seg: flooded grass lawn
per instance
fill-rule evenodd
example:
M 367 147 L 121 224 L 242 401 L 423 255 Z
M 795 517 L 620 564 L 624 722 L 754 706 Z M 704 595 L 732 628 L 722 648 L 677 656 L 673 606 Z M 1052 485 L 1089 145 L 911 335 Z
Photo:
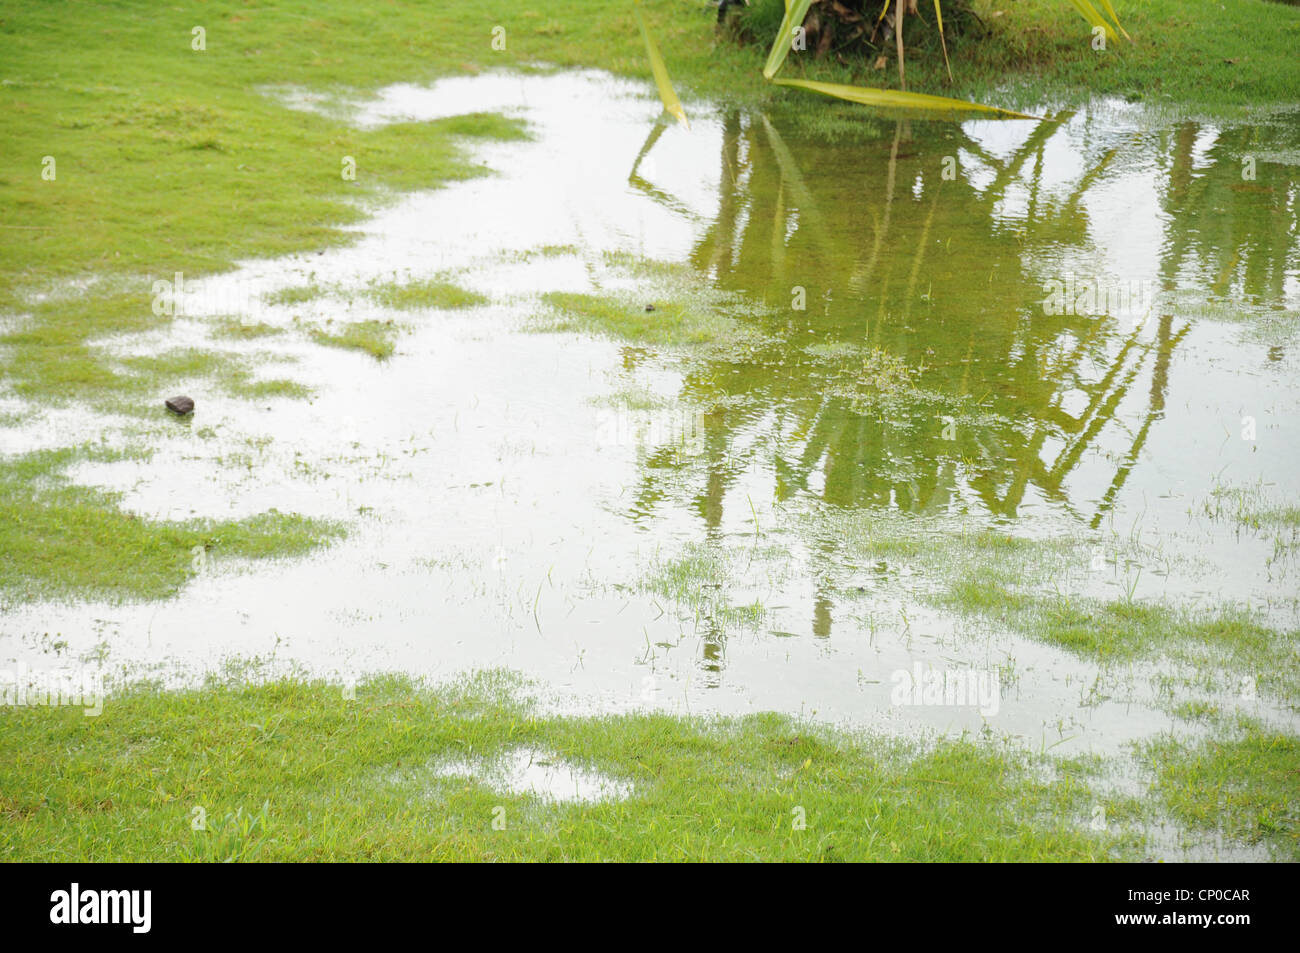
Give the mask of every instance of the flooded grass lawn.
M 1229 87 L 1209 106 L 1063 94 L 1018 74 L 989 85 L 975 53 L 971 90 L 996 89 L 1046 122 L 927 122 L 711 85 L 706 20 L 680 30 L 691 129 L 665 125 L 633 44 L 617 41 L 607 73 L 577 55 L 589 32 L 625 16 L 602 5 L 568 36 L 544 10 L 502 61 L 455 59 L 440 39 L 415 38 L 365 76 L 368 43 L 307 59 L 301 44 L 338 24 L 265 18 L 263 47 L 242 36 L 238 79 L 208 94 L 203 73 L 178 66 L 172 97 L 148 98 L 154 79 L 35 81 L 41 40 L 12 38 L 18 65 L 0 69 L 15 106 L 0 128 L 31 165 L 0 170 L 6 264 L 0 293 L 0 855 L 8 859 L 455 859 L 1298 860 L 1300 852 L 1300 87 L 1276 74 L 1270 37 L 1248 67 L 1262 98 L 1240 109 Z M 198 53 L 181 30 L 177 55 L 221 57 L 237 19 L 220 9 Z M 74 157 L 83 130 L 123 152 L 94 174 Z M 1140 78 L 1167 54 L 1146 51 L 1114 69 Z M 1300 35 L 1300 10 L 1278 7 L 1278 35 Z M 61 106 L 45 145 L 30 118 Z M 180 418 L 162 402 L 183 393 L 197 406 Z M 746 54 L 719 40 L 718 70 Z

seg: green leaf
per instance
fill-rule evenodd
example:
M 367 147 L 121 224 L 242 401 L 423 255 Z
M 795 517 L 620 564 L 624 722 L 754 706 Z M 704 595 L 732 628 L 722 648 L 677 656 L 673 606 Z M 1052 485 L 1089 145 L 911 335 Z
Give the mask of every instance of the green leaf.
M 1041 118 L 996 107 L 933 95 L 875 88 L 850 86 L 809 80 L 787 79 L 775 79 L 777 85 L 801 88 L 868 106 L 949 112 L 958 111 L 974 111 L 994 114 L 1006 118 L 1042 120 Z
M 795 29 L 801 26 L 813 0 L 792 0 L 787 5 L 786 11 L 775 41 L 763 70 L 764 77 L 771 80 L 779 69 L 790 51 Z
M 1127 41 L 1132 39 L 1120 23 L 1116 11 L 1109 0 L 1100 0 L 1102 7 L 1114 22 L 1115 26 Z
M 645 42 L 653 73 L 661 99 L 667 112 L 689 129 L 689 124 L 683 107 L 673 87 L 664 62 L 650 34 L 640 8 L 640 0 L 635 0 L 635 11 Z
M 1105 20 L 1090 0 L 1070 0 L 1077 10 L 1094 28 L 1099 27 L 1103 29 L 1108 39 L 1117 41 L 1118 37 L 1114 30 Z

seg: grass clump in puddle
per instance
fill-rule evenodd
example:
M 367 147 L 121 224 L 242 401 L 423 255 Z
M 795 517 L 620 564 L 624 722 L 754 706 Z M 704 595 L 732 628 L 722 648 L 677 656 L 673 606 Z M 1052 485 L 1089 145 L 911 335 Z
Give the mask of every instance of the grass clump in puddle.
M 1202 504 L 1203 513 L 1212 521 L 1230 521 L 1239 528 L 1258 533 L 1272 534 L 1276 552 L 1286 552 L 1300 549 L 1300 505 L 1278 499 L 1262 485 L 1239 486 L 1217 485 Z
M 314 395 L 313 389 L 293 379 L 283 378 L 255 379 L 246 374 L 228 379 L 226 387 L 232 395 L 250 400 L 279 399 L 306 400 Z
M 305 399 L 313 394 L 312 388 L 288 378 L 256 379 L 252 366 L 259 361 L 257 357 L 196 348 L 185 348 L 154 354 L 130 356 L 122 359 L 122 365 L 135 373 L 134 389 L 166 387 L 192 389 L 199 381 L 210 381 L 229 395 L 246 399 L 282 398 L 291 399 Z
M 470 308 L 485 304 L 488 300 L 485 296 L 445 280 L 429 279 L 402 283 L 392 282 L 372 285 L 367 290 L 368 296 L 381 306 L 395 310 L 440 309 L 445 310 Z
M 11 861 L 75 859 L 89 854 L 107 860 L 499 860 L 1004 860 L 1090 861 L 1133 856 L 1135 841 L 1086 831 L 1091 794 L 1082 783 L 1047 783 L 1034 758 L 964 741 L 943 741 L 930 748 L 832 732 L 771 714 L 731 720 L 640 714 L 587 718 L 538 714 L 514 679 L 488 674 L 469 682 L 430 688 L 402 678 L 380 678 L 357 685 L 352 700 L 340 685 L 286 680 L 251 686 L 230 680 L 175 694 L 141 687 L 107 698 L 100 716 L 87 719 L 80 708 L 16 707 L 1 718 L 0 856 Z M 547 751 L 567 763 L 618 781 L 627 796 L 583 803 L 499 789 L 489 771 L 467 777 L 439 775 L 433 765 L 466 761 L 487 763 L 520 746 Z M 195 806 L 207 811 L 207 831 L 193 831 L 189 822 Z M 505 829 L 493 828 L 504 810 Z
M 9 599 L 21 600 L 59 596 L 127 598 L 164 598 L 174 593 L 212 560 L 227 558 L 260 558 L 301 556 L 345 534 L 341 524 L 271 511 L 241 520 L 154 521 L 119 509 L 120 495 L 71 483 L 61 473 L 68 466 L 79 461 L 126 459 L 125 454 L 97 449 L 71 448 L 8 458 L 0 463 L 0 550 L 7 555 L 0 563 L 0 591 Z
M 274 306 L 290 306 L 308 303 L 324 296 L 326 290 L 319 285 L 289 286 L 267 294 L 262 297 L 267 304 Z
M 1300 799 L 1296 799 L 1300 760 L 1300 739 L 1264 727 L 1245 720 L 1236 731 L 1227 730 L 1205 740 L 1190 743 L 1167 735 L 1143 745 L 1140 754 L 1156 776 L 1153 788 L 1176 818 L 1193 828 L 1220 833 L 1235 840 L 1267 846 L 1273 853 L 1291 861 L 1300 860 Z
M 321 344 L 339 348 L 359 350 L 369 354 L 379 360 L 386 360 L 394 353 L 397 328 L 391 321 L 368 320 L 343 325 L 340 330 L 327 330 L 316 329 L 311 332 L 312 339 Z
M 752 332 L 739 322 L 696 300 L 656 300 L 648 306 L 646 302 L 619 295 L 552 292 L 542 296 L 542 301 L 553 310 L 555 318 L 542 326 L 545 330 L 563 332 L 575 331 L 657 346 L 693 346 L 706 345 L 721 348 L 743 344 L 752 337 Z
M 216 322 L 212 332 L 213 337 L 220 339 L 245 340 L 254 340 L 284 334 L 283 329 L 264 322 L 245 321 L 237 318 L 225 318 Z
M 1069 591 L 1092 577 L 1091 562 L 1095 550 L 1085 540 L 1070 538 L 1027 539 L 985 528 L 958 533 L 944 531 L 925 521 L 856 514 L 815 523 L 817 534 L 833 533 L 843 541 L 843 558 L 852 565 L 915 569 L 924 582 L 913 590 L 916 599 L 990 627 L 1004 629 L 1103 666 L 1120 666 L 1138 662 L 1171 663 L 1196 674 L 1194 688 L 1235 692 L 1241 678 L 1253 678 L 1261 694 L 1291 705 L 1300 704 L 1300 659 L 1293 650 L 1300 632 L 1276 630 L 1247 610 L 1231 605 L 1195 608 L 1136 598 L 1130 589 L 1114 600 Z M 1127 561 L 1131 556 L 1115 552 L 1116 560 Z
M 1006 626 L 1023 635 L 1100 663 L 1159 660 L 1184 662 L 1213 679 L 1227 680 L 1217 687 L 1231 690 L 1241 676 L 1257 680 L 1260 692 L 1300 705 L 1300 666 L 1293 649 L 1300 632 L 1281 632 L 1261 624 L 1248 613 L 1227 606 L 1216 610 L 1179 608 L 1123 598 L 1111 601 L 1052 593 L 1030 593 L 985 579 L 964 578 L 931 600 L 934 604 Z
M 738 601 L 734 597 L 736 592 L 754 588 L 759 581 L 769 590 L 775 585 L 772 576 L 788 557 L 788 551 L 778 546 L 741 554 L 727 553 L 709 545 L 690 544 L 675 558 L 655 560 L 637 588 L 671 601 L 696 619 L 722 630 L 752 628 L 762 623 L 767 612 L 760 598 L 743 596 Z

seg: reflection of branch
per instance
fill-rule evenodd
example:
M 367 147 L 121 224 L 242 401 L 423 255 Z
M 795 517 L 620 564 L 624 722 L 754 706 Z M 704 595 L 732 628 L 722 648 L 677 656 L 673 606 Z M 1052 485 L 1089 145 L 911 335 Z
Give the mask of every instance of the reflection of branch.
M 1118 148 L 1112 148 L 1103 154 L 1102 158 L 1095 167 L 1087 172 L 1081 179 L 1077 188 L 1068 198 L 1065 203 L 1066 209 L 1072 209 L 1077 206 L 1085 193 L 1101 175 L 1119 151 Z
M 968 225 L 1023 285 L 1026 262 L 1062 215 L 1076 220 L 1087 196 L 1113 166 L 1117 151 L 1090 150 L 1081 178 L 1056 202 L 1045 179 L 1045 149 L 1058 126 L 1043 124 L 1005 160 L 988 159 L 994 182 L 978 190 L 969 182 L 930 188 L 930 200 L 909 194 L 910 157 L 899 149 L 907 131 L 898 124 L 884 170 L 875 162 L 867 188 L 809 164 L 819 153 L 792 152 L 768 117 L 731 111 L 723 121 L 718 211 L 700 231 L 689 261 L 719 285 L 736 285 L 743 295 L 765 294 L 785 279 L 785 266 L 829 267 L 834 285 L 851 287 L 850 304 L 830 312 L 831 321 L 798 328 L 842 335 L 847 329 L 857 342 L 911 357 L 907 334 L 932 331 L 938 367 L 962 367 L 936 375 L 935 387 L 895 407 L 907 419 L 885 421 L 822 386 L 830 382 L 792 336 L 775 353 L 751 356 L 743 370 L 730 360 L 705 360 L 689 371 L 682 389 L 742 395 L 765 410 L 757 415 L 709 414 L 703 450 L 684 461 L 671 447 L 658 447 L 644 460 L 634 519 L 644 516 L 674 499 L 702 518 L 709 534 L 720 532 L 724 507 L 746 468 L 761 465 L 773 474 L 777 497 L 809 492 L 832 504 L 929 509 L 958 494 L 979 500 L 990 512 L 1014 516 L 1032 489 L 1084 524 L 1096 504 L 1091 492 L 1082 512 L 1065 495 L 1067 482 L 1108 433 L 1131 447 L 1108 492 L 1101 507 L 1112 505 L 1162 410 L 1168 355 L 1184 336 L 1163 331 L 1157 344 L 1101 318 L 1030 327 L 1026 334 L 1013 324 L 977 320 L 996 305 L 993 289 L 961 287 L 960 303 L 972 320 L 948 322 L 938 310 L 928 320 L 912 321 L 921 275 L 931 276 L 941 294 L 981 259 L 977 256 L 937 262 L 929 243 L 941 193 L 953 221 Z M 1010 394 L 986 407 L 997 419 L 964 432 L 962 448 L 944 444 L 922 414 L 936 400 L 951 400 L 954 390 L 964 397 L 974 390 Z M 1033 203 L 1016 251 L 984 231 L 995 217 L 993 205 L 1023 181 Z M 656 129 L 643 148 L 628 180 L 646 195 L 655 195 L 637 170 L 663 131 Z M 1154 356 L 1155 377 L 1145 421 L 1135 392 Z M 1076 387 L 1086 395 L 1082 409 L 1066 411 L 1065 393 Z M 859 337 L 854 321 L 876 312 L 896 318 L 876 321 Z M 796 214 L 811 227 L 788 232 Z M 672 198 L 657 195 L 655 202 L 672 209 Z M 810 169 L 806 180 L 795 155 Z
M 825 236 L 825 225 L 819 209 L 800 172 L 796 161 L 779 134 L 764 114 L 761 119 L 784 183 L 788 179 L 791 190 L 800 210 L 814 228 L 813 238 L 821 244 Z
M 902 123 L 897 121 L 894 140 L 891 149 L 888 165 L 885 200 L 883 219 L 876 228 L 871 252 L 864 267 L 860 261 L 848 280 L 850 289 L 856 291 L 862 290 L 874 273 L 884 239 L 889 229 L 894 198 L 899 144 L 902 136 Z
M 643 160 L 649 153 L 665 130 L 666 126 L 657 120 L 637 156 L 629 173 L 628 182 L 632 187 L 663 207 L 697 224 L 703 224 L 705 219 L 686 205 L 660 190 L 639 175 L 639 168 Z
M 1158 334 L 1159 347 L 1156 364 L 1153 370 L 1151 399 L 1149 410 L 1132 446 L 1103 497 L 1090 524 L 1091 528 L 1097 528 L 1100 524 L 1104 514 L 1113 507 L 1115 499 L 1137 461 L 1138 457 L 1153 423 L 1162 417 L 1166 396 L 1169 362 L 1173 351 L 1191 328 L 1191 323 L 1186 324 L 1177 335 L 1170 337 L 1171 316 L 1163 315 Z
M 736 226 L 740 204 L 737 197 L 740 131 L 741 124 L 738 111 L 730 110 L 723 123 L 722 144 L 722 156 L 719 185 L 719 205 L 716 219 L 704 231 L 691 255 L 692 263 L 708 273 L 716 273 L 720 262 L 730 259 L 736 236 Z
M 1015 180 L 1024 164 L 1030 156 L 1044 149 L 1048 141 L 1055 133 L 1064 129 L 1067 123 L 1074 115 L 1075 110 L 1065 110 L 1052 117 L 1051 121 L 1038 124 L 1011 158 L 996 174 L 994 180 L 986 190 L 986 196 L 998 198 L 1002 197 L 1007 187 Z
M 636 157 L 629 175 L 629 182 L 636 178 L 640 164 L 656 144 L 666 128 L 662 123 L 656 122 L 653 126 Z

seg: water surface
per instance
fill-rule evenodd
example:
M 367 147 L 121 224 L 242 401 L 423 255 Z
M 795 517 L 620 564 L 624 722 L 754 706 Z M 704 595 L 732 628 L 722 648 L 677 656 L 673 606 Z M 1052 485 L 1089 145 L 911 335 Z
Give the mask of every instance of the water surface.
M 237 400 L 194 384 L 200 407 L 191 427 L 167 430 L 150 461 L 81 465 L 77 480 L 125 492 L 124 507 L 156 518 L 236 517 L 274 508 L 353 520 L 351 537 L 318 557 L 266 566 L 215 565 L 166 603 L 12 606 L 0 624 L 0 654 L 8 660 L 95 657 L 113 669 L 185 680 L 237 657 L 351 680 L 390 668 L 439 677 L 492 665 L 521 670 L 581 708 L 737 712 L 777 710 L 896 730 L 994 731 L 1040 746 L 1106 751 L 1174 724 L 1146 666 L 1103 668 L 999 625 L 934 606 L 951 577 L 940 564 L 955 535 L 986 530 L 1077 546 L 1058 583 L 1079 596 L 1157 600 L 1180 606 L 1243 605 L 1274 626 L 1296 626 L 1295 542 L 1206 512 L 1234 489 L 1292 504 L 1300 494 L 1296 329 L 1300 311 L 1300 113 L 1235 125 L 1172 120 L 1114 102 L 1050 114 L 1052 122 L 893 123 L 864 117 L 861 135 L 820 138 L 806 121 L 721 106 L 696 108 L 690 130 L 662 126 L 649 89 L 598 72 L 483 76 L 392 88 L 356 103 L 280 92 L 289 108 L 332 109 L 365 126 L 493 109 L 526 119 L 534 139 L 479 149 L 492 176 L 404 197 L 360 224 L 352 247 L 245 265 L 199 283 L 167 333 L 101 343 L 122 356 L 193 344 L 224 313 L 294 329 L 297 321 L 396 319 L 405 327 L 391 361 L 318 347 L 298 333 L 239 346 L 279 360 L 318 394 L 311 402 Z M 536 328 L 554 317 L 538 296 L 557 291 L 629 296 L 650 303 L 694 288 L 745 329 L 741 345 L 680 350 Z M 1001 672 L 998 710 L 892 703 L 895 674 L 920 666 L 954 672 Z M 492 301 L 470 312 L 390 313 L 348 292 L 369 282 L 451 275 Z M 6 434 L 9 452 L 100 437 L 125 441 L 131 422 L 48 411 Z M 922 541 L 923 556 L 862 557 L 871 534 Z M 310 282 L 328 291 L 305 305 L 268 305 L 261 295 Z M 1221 697 L 1231 707 L 1294 726 L 1295 715 L 1270 702 Z

